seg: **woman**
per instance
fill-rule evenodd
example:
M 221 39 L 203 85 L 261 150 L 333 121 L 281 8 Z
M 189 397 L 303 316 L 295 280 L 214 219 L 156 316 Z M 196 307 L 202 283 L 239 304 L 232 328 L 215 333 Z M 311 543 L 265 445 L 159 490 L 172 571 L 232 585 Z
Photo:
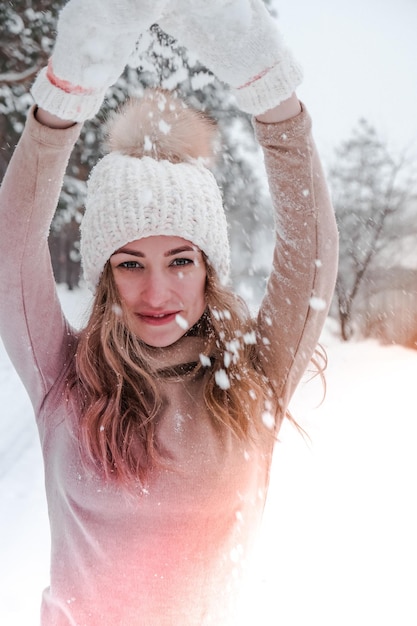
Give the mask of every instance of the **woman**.
M 215 3 L 203 11 L 197 2 L 70 1 L 60 16 L 57 41 L 49 67 L 40 73 L 31 91 L 36 101 L 6 174 L 0 195 L 1 301 L 0 329 L 7 349 L 32 399 L 41 438 L 51 530 L 51 581 L 42 601 L 42 625 L 106 626 L 223 625 L 236 623 L 236 601 L 250 547 L 262 516 L 274 443 L 289 401 L 313 353 L 330 303 L 335 277 L 337 238 L 331 205 L 311 133 L 310 117 L 293 93 L 300 80 L 298 66 L 280 40 L 274 23 L 259 0 L 247 1 L 244 22 L 234 19 L 239 2 Z M 211 127 L 203 118 L 163 92 L 151 92 L 116 118 L 109 139 L 111 150 L 95 167 L 89 181 L 81 244 L 85 279 L 96 293 L 90 320 L 80 334 L 74 331 L 63 316 L 55 290 L 47 245 L 47 232 L 56 206 L 66 165 L 83 120 L 96 113 L 107 86 L 121 73 L 137 33 L 156 21 L 197 53 L 200 59 L 233 89 L 241 108 L 253 114 L 256 135 L 263 149 L 276 216 L 276 250 L 266 294 L 255 321 L 227 287 L 229 259 L 226 226 L 219 189 L 206 164 Z M 206 34 L 214 21 L 219 24 L 215 49 Z

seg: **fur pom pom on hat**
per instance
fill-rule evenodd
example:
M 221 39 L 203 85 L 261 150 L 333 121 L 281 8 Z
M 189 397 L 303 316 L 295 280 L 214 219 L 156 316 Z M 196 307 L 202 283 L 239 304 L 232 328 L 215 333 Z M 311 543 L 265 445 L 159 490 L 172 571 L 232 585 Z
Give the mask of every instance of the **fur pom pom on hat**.
M 207 166 L 213 156 L 214 122 L 200 112 L 190 108 L 182 101 L 168 92 L 148 89 L 141 100 L 131 100 L 114 115 L 109 124 L 107 145 L 110 151 L 93 169 L 88 182 L 85 212 L 81 225 L 81 252 L 85 281 L 94 292 L 106 262 L 115 251 L 127 243 L 145 237 L 160 235 L 178 236 L 192 242 L 204 252 L 223 283 L 227 282 L 229 273 L 229 246 L 226 221 L 221 194 L 215 178 Z

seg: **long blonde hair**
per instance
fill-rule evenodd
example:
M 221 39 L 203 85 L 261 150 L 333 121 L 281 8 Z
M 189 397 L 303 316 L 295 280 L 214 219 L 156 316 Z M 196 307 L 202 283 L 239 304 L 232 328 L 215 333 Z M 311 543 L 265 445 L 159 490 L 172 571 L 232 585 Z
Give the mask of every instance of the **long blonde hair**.
M 92 463 L 103 471 L 106 477 L 126 486 L 135 482 L 144 484 L 151 468 L 164 463 L 164 453 L 158 447 L 157 420 L 163 402 L 158 385 L 158 374 L 146 358 L 146 347 L 130 329 L 115 283 L 110 263 L 106 263 L 96 293 L 91 314 L 86 327 L 81 333 L 77 350 L 74 377 L 69 386 L 77 389 L 81 409 L 80 438 L 82 457 L 86 463 Z M 198 328 L 206 341 L 206 352 L 211 359 L 209 368 L 198 362 L 194 371 L 205 367 L 204 403 L 220 437 L 225 428 L 241 439 L 256 437 L 264 428 L 260 417 L 266 401 L 270 405 L 273 395 L 272 389 L 258 362 L 254 323 L 244 302 L 236 295 L 221 285 L 210 265 L 206 263 L 207 269 L 206 292 L 207 309 Z

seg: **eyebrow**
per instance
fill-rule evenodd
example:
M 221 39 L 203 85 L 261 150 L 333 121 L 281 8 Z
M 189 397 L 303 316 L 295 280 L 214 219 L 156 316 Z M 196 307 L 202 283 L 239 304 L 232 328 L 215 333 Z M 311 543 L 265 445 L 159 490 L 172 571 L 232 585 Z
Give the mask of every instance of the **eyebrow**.
M 194 252 L 199 251 L 197 247 L 185 245 L 180 247 L 168 250 L 164 253 L 164 257 L 174 256 L 175 255 L 184 252 Z M 131 255 L 136 257 L 143 258 L 146 256 L 143 252 L 131 249 L 127 247 L 123 247 L 115 251 L 112 256 L 116 254 L 122 253 Z

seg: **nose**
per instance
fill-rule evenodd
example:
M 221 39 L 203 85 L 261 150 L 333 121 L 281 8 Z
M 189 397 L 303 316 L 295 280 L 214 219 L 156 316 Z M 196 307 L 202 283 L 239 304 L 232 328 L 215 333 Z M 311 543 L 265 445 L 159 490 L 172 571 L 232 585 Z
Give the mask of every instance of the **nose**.
M 170 294 L 170 286 L 168 278 L 163 272 L 155 271 L 150 271 L 147 275 L 143 285 L 142 294 L 143 303 L 153 309 L 162 309 L 169 300 Z

